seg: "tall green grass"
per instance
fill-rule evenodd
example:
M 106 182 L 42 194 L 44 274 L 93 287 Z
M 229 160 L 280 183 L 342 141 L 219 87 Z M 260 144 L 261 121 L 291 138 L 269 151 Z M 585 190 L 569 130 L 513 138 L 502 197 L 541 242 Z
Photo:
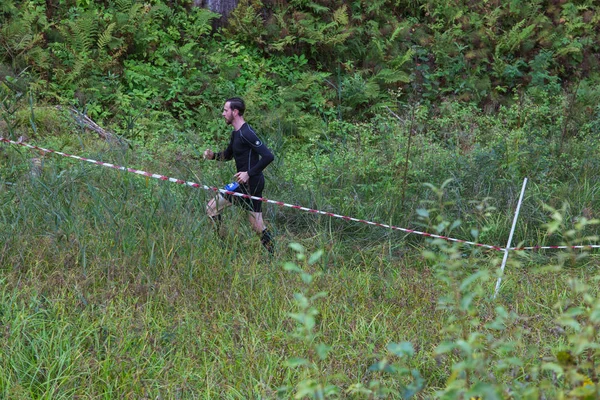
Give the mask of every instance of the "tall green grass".
M 1 284 L 0 297 L 0 397 L 45 399 L 70 398 L 275 398 L 332 396 L 342 398 L 408 397 L 412 390 L 420 398 L 507 397 L 523 398 L 554 397 L 582 387 L 583 373 L 596 383 L 595 347 L 598 342 L 598 288 L 594 285 L 584 289 L 579 282 L 590 282 L 597 273 L 597 257 L 582 258 L 583 252 L 511 254 L 498 300 L 491 300 L 501 253 L 422 239 L 286 210 L 266 209 L 278 233 L 278 254 L 270 258 L 246 224 L 246 216 L 238 209 L 227 210 L 228 235 L 224 241 L 215 236 L 203 212 L 209 193 L 64 159 L 45 157 L 40 175 L 30 173 L 30 154 L 4 146 L 0 196 Z M 89 157 L 159 172 L 168 171 L 185 180 L 225 181 L 228 172 L 217 166 L 194 166 L 193 162 L 162 164 L 159 160 L 108 150 L 95 151 Z M 479 214 L 465 214 L 464 225 L 449 233 L 486 232 L 488 241 L 498 245 L 513 216 L 483 205 Z M 521 226 L 519 240 L 543 240 L 550 231 L 554 236 L 573 228 L 567 208 L 556 227 L 542 225 L 543 210 L 530 198 L 525 210 L 528 225 Z M 444 191 L 429 193 L 429 218 L 413 221 L 429 231 L 447 232 L 447 220 L 456 212 Z M 274 197 L 284 196 L 326 207 L 326 194 L 273 188 Z M 580 184 L 582 205 L 592 198 L 596 185 Z M 301 243 L 307 256 L 299 261 L 287 243 Z M 302 314 L 312 315 L 315 324 L 297 329 Z M 285 262 L 297 260 L 296 273 L 283 269 Z M 310 254 L 321 248 L 324 253 L 308 262 Z M 340 211 L 350 213 L 358 210 L 359 203 Z M 537 229 L 531 227 L 532 215 L 540 219 Z M 588 395 L 597 394 L 597 386 L 588 386 Z M 374 203 L 373 218 L 383 204 Z M 591 227 L 577 229 L 574 237 Z

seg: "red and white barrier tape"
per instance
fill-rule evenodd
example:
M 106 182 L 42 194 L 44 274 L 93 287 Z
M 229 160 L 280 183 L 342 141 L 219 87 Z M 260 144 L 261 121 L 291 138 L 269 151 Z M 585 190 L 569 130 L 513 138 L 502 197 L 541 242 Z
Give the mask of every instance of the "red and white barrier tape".
M 600 248 L 600 245 L 577 245 L 565 246 L 558 245 L 554 246 L 540 246 L 518 247 L 512 247 L 507 250 L 516 251 L 534 250 L 557 249 L 587 249 Z
M 355 218 L 286 203 L 225 190 L 179 179 L 173 178 L 158 174 L 149 173 L 144 171 L 94 160 L 32 145 L 23 142 L 19 142 L 0 137 L 0 142 L 18 145 L 47 153 L 55 154 L 70 158 L 124 171 L 161 180 L 202 189 L 260 201 L 294 209 L 341 219 L 348 221 L 359 222 L 369 225 L 376 226 L 432 238 L 436 238 L 452 242 L 467 244 L 473 246 L 486 248 L 498 251 L 506 251 L 502 247 L 478 243 L 420 231 Z M 600 247 L 600 245 L 591 245 L 589 246 L 551 246 L 541 247 L 541 246 L 517 248 L 510 248 L 507 250 L 524 250 L 543 249 Z

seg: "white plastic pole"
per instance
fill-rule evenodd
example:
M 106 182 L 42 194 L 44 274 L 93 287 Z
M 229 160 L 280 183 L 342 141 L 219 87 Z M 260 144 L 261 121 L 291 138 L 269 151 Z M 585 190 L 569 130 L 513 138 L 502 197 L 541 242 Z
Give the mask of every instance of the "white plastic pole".
M 506 247 L 504 250 L 504 254 L 501 266 L 501 271 L 497 281 L 495 289 L 494 298 L 495 299 L 499 291 L 500 286 L 505 267 L 508 257 L 514 232 L 518 218 L 527 182 L 527 178 L 524 178 L 522 189 L 519 200 L 517 206 L 516 211 Z

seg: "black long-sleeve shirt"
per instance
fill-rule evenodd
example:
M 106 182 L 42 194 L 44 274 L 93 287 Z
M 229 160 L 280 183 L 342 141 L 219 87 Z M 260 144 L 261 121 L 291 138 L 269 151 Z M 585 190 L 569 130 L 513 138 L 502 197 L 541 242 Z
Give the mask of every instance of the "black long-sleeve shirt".
M 228 147 L 223 151 L 215 154 L 215 160 L 230 160 L 234 157 L 236 165 L 237 172 L 246 171 L 250 177 L 261 175 L 264 168 L 274 160 L 274 155 L 270 150 L 257 136 L 253 129 L 245 122 L 240 129 L 232 132 Z

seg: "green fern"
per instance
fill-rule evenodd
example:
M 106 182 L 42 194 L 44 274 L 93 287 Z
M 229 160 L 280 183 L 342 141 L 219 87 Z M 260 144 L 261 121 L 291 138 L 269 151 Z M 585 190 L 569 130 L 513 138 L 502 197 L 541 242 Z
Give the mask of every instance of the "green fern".
M 17 10 L 15 3 L 13 0 L 3 0 L 0 4 L 0 15 L 3 14 L 9 15 L 16 14 Z M 3 20 L 1 19 L 0 19 L 1 22 Z
M 374 1 L 370 1 L 368 6 L 366 9 L 367 13 L 375 13 L 382 9 L 386 7 L 387 0 L 374 0 Z
M 44 40 L 42 35 L 38 33 L 33 39 L 30 44 L 28 50 L 23 53 L 23 59 L 27 64 L 31 66 L 35 66 L 35 68 L 38 72 L 46 70 L 50 67 L 50 62 L 49 64 L 50 57 L 47 50 L 42 47 Z
M 325 13 L 329 11 L 329 8 L 318 3 L 310 0 L 290 0 L 290 4 L 293 8 L 300 9 L 307 9 L 312 11 L 317 14 Z
M 200 38 L 201 36 L 206 35 L 210 33 L 212 29 L 212 21 L 220 17 L 220 14 L 211 11 L 207 9 L 201 8 L 195 8 L 193 14 L 193 18 L 190 24 L 186 25 L 186 32 L 191 38 L 196 39 Z
M 497 50 L 502 51 L 507 50 L 511 52 L 521 45 L 527 40 L 531 40 L 532 34 L 536 28 L 536 25 L 533 24 L 522 27 L 527 24 L 527 21 L 523 19 L 516 24 L 511 30 L 501 37 L 499 41 L 497 46 Z
M 135 27 L 137 23 L 141 18 L 143 14 L 141 12 L 144 7 L 144 5 L 140 3 L 136 2 L 133 2 L 127 12 L 129 24 Z
M 375 79 L 382 82 L 386 84 L 398 83 L 399 82 L 407 83 L 411 81 L 410 74 L 403 71 L 391 69 L 389 68 L 385 68 L 380 71 L 376 74 Z
M 97 47 L 100 49 L 107 47 L 113 38 L 112 33 L 116 27 L 116 23 L 114 22 L 109 24 L 102 34 L 99 35 L 97 43 Z
M 38 10 L 35 9 L 26 11 L 18 18 L 13 19 L 7 23 L 0 25 L 0 59 L 11 64 L 14 70 L 19 70 L 32 65 L 38 68 L 46 68 L 48 57 L 42 47 L 45 41 L 43 34 L 38 31 L 47 28 L 48 24 L 46 20 L 45 15 Z
M 296 37 L 291 35 L 288 35 L 283 38 L 277 41 L 270 44 L 269 47 L 270 49 L 278 51 L 282 51 L 286 48 L 295 44 L 296 42 Z
M 327 37 L 323 39 L 323 44 L 333 46 L 331 45 L 336 45 L 344 43 L 352 34 L 353 33 L 349 31 L 345 31 L 345 32 L 338 33 Z
M 366 80 L 358 73 L 357 73 L 352 76 L 345 79 L 342 83 L 341 97 L 343 100 L 343 105 L 351 109 L 355 109 L 356 108 L 374 101 L 381 96 L 381 88 L 374 78 Z
M 229 15 L 229 24 L 232 31 L 235 31 L 236 35 L 241 35 L 244 40 L 252 41 L 261 44 L 263 43 L 262 37 L 264 33 L 264 25 L 261 12 L 263 5 L 260 0 L 240 0 L 236 9 Z
M 115 8 L 118 12 L 125 13 L 129 13 L 130 10 L 135 2 L 135 0 L 115 0 L 114 4 Z
M 298 34 L 297 36 L 299 41 L 312 45 L 329 46 L 333 46 L 344 43 L 348 37 L 352 34 L 353 30 L 348 26 L 349 20 L 346 7 L 342 6 L 332 14 L 332 21 L 326 23 L 321 19 L 307 13 L 304 18 L 300 20 L 296 26 Z
M 562 57 L 568 55 L 580 55 L 582 52 L 582 45 L 576 42 L 574 42 L 561 47 L 557 49 L 556 54 L 557 57 Z
M 90 63 L 90 60 L 82 55 L 77 58 L 71 70 L 66 77 L 65 82 L 72 83 L 76 81 Z M 81 86 L 81 82 L 84 78 L 78 80 Z
M 400 55 L 389 61 L 389 65 L 395 69 L 397 69 L 401 67 L 408 62 L 411 61 L 415 54 L 415 51 L 412 49 L 408 49 L 404 54 Z
M 344 4 L 333 13 L 333 19 L 337 24 L 345 26 L 348 25 L 349 20 L 348 17 L 347 6 Z
M 389 38 L 389 42 L 395 42 L 396 40 L 404 30 L 406 28 L 403 26 L 397 26 L 392 34 Z
M 88 53 L 97 41 L 98 31 L 98 27 L 96 15 L 91 12 L 87 12 L 77 19 L 68 21 L 65 25 L 61 26 L 59 29 L 64 38 L 68 38 L 66 39 L 74 54 Z

